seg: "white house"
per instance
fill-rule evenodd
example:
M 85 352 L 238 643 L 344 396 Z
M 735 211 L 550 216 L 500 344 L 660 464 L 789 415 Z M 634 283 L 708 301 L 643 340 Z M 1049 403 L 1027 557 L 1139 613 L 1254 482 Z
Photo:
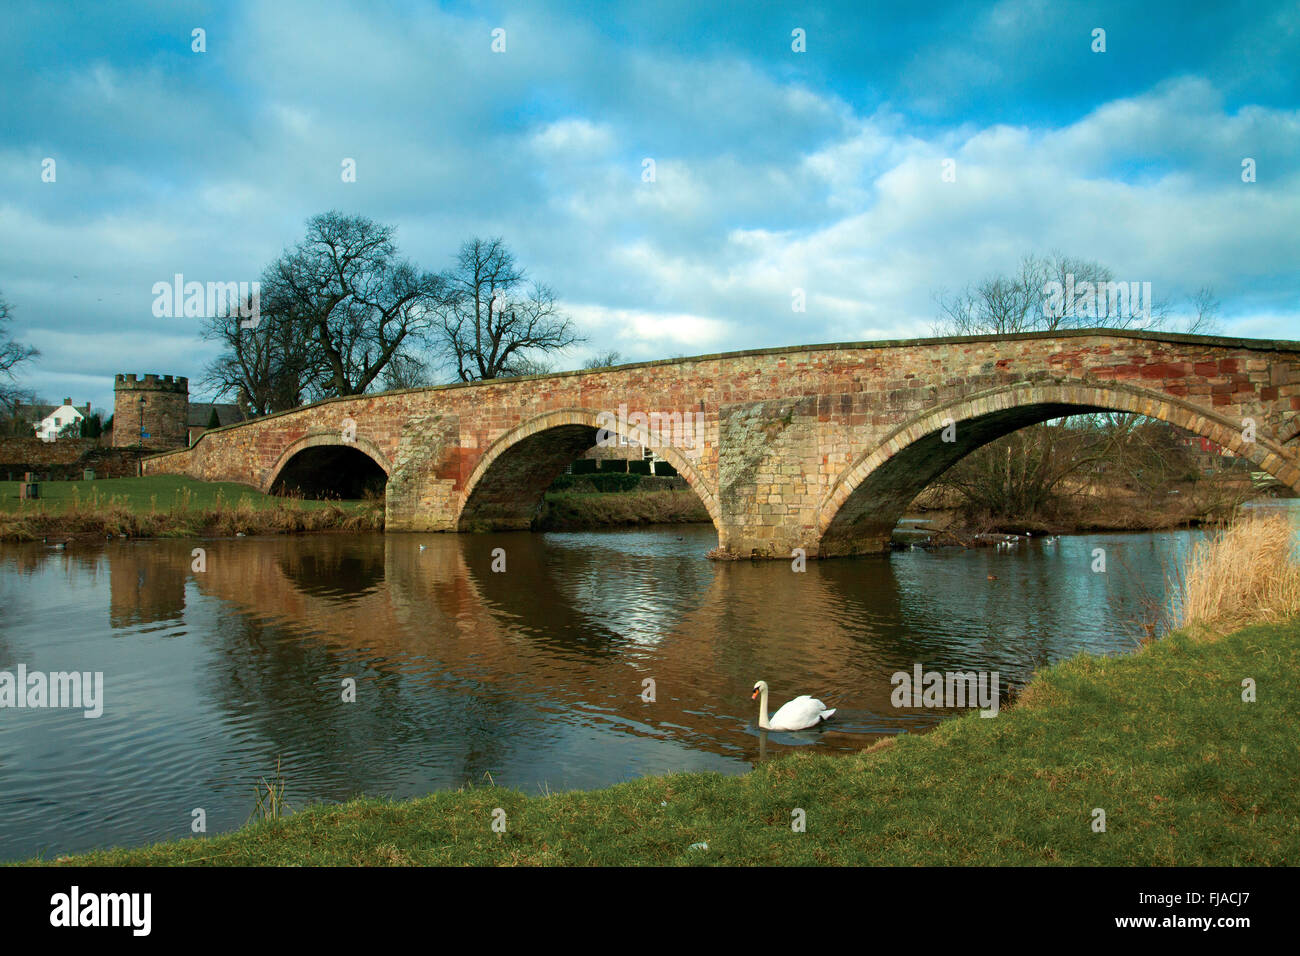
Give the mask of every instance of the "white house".
M 71 398 L 65 398 L 64 403 L 56 408 L 43 407 L 44 417 L 33 423 L 36 436 L 45 441 L 50 442 L 55 440 L 62 429 L 72 423 L 85 420 L 90 415 L 90 403 L 81 408 L 71 405 Z

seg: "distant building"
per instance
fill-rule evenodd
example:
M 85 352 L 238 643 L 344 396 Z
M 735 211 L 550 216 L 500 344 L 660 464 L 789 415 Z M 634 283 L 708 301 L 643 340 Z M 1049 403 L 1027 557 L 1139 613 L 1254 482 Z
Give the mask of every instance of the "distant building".
M 78 424 L 89 418 L 91 414 L 90 402 L 81 407 L 73 406 L 71 398 L 66 398 L 60 406 L 38 404 L 30 405 L 19 405 L 15 410 L 15 415 L 32 426 L 35 436 L 45 441 L 55 441 L 62 430 L 73 424 Z M 77 428 L 75 437 L 80 437 L 80 428 Z
M 1193 434 L 1181 429 L 1173 429 L 1188 452 L 1199 473 L 1208 475 L 1217 472 L 1250 467 L 1248 460 L 1239 458 L 1228 449 L 1203 436 Z
M 162 449 L 187 447 L 208 428 L 214 411 L 221 426 L 244 420 L 246 416 L 238 404 L 190 403 L 188 393 L 188 378 L 179 376 L 148 374 L 141 376 L 133 374 L 117 374 L 115 381 L 115 402 L 111 443 L 113 447 L 135 446 Z
M 202 433 L 212 427 L 222 427 L 246 420 L 246 416 L 238 404 L 230 403 L 189 403 L 187 424 L 189 445 L 192 445 Z M 217 419 L 217 425 L 212 424 L 214 411 Z
M 1181 437 L 1184 445 L 1207 455 L 1217 455 L 1221 456 L 1230 455 L 1231 453 L 1206 437 L 1192 434 L 1186 434 Z

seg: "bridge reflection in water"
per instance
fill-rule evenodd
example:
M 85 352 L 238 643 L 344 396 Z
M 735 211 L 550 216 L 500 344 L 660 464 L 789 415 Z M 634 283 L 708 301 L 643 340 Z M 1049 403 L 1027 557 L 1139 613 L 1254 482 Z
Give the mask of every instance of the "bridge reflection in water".
M 9 712 L 0 724 L 0 859 L 189 835 L 190 810 L 205 807 L 211 832 L 242 825 L 252 807 L 252 785 L 282 758 L 291 806 L 367 793 L 405 797 L 492 779 L 527 791 L 599 786 L 646 774 L 699 769 L 744 772 L 758 757 L 801 745 L 855 751 L 885 734 L 931 727 L 945 712 L 897 710 L 890 703 L 892 673 L 913 668 L 999 670 L 1004 687 L 1025 680 L 1034 667 L 1084 648 L 1108 654 L 1133 647 L 1126 631 L 1144 589 L 1160 589 L 1163 561 L 1191 535 L 1088 536 L 1004 552 L 900 553 L 888 559 L 812 563 L 796 574 L 788 562 L 708 562 L 700 557 L 714 542 L 710 526 L 574 534 L 360 535 L 109 543 L 103 549 L 54 553 L 28 546 L 0 548 L 0 667 L 104 670 L 106 713 L 97 721 L 64 712 Z M 758 678 L 769 680 L 776 700 L 813 692 L 839 710 L 833 726 L 811 737 L 775 734 L 760 742 L 749 690 Z M 1090 573 L 1091 548 L 1106 546 L 1114 574 Z M 357 679 L 356 703 L 340 699 L 344 678 Z M 191 570 L 194 546 L 206 549 L 206 572 Z M 505 549 L 506 572 L 491 570 L 496 548 Z M 654 681 L 655 701 L 642 700 L 646 678 Z

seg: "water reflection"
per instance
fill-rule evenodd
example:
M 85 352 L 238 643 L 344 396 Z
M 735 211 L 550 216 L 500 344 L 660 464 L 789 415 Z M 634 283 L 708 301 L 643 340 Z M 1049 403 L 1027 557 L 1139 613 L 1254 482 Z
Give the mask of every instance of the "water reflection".
M 757 760 L 799 745 L 852 751 L 886 735 L 931 727 L 944 713 L 893 709 L 890 676 L 917 663 L 938 670 L 997 669 L 1004 685 L 1023 682 L 1037 666 L 1083 650 L 1112 654 L 1133 648 L 1143 595 L 1162 591 L 1165 566 L 1195 534 L 1098 535 L 1025 545 L 1010 552 L 902 552 L 890 558 L 813 562 L 800 574 L 784 562 L 709 562 L 701 557 L 714 542 L 709 528 L 553 534 L 334 536 L 203 541 L 207 571 L 191 571 L 193 541 L 114 542 L 56 553 L 28 545 L 0 548 L 0 670 L 103 670 L 106 684 L 105 716 L 95 721 L 69 711 L 0 710 L 0 859 L 188 836 L 192 808 L 205 808 L 211 832 L 242 825 L 253 806 L 253 784 L 281 758 L 291 806 L 367 793 L 405 797 L 491 778 L 527 790 L 594 787 L 645 774 L 698 769 L 743 773 Z M 761 677 L 773 685 L 773 707 L 800 693 L 814 693 L 839 711 L 825 732 L 760 733 L 749 689 Z M 1108 574 L 1090 570 L 1096 547 L 1107 549 Z M 348 678 L 358 684 L 355 704 L 341 699 Z M 505 548 L 505 573 L 492 570 L 496 548 Z M 654 681 L 655 701 L 643 700 L 646 678 Z

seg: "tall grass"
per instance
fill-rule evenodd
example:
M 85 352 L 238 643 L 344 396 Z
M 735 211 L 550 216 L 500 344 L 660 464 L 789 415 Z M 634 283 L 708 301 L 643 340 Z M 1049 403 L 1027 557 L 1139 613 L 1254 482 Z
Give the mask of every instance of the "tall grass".
M 1173 583 L 1179 626 L 1229 630 L 1252 623 L 1274 623 L 1300 617 L 1300 563 L 1297 559 L 1295 533 L 1287 515 L 1271 515 L 1241 519 L 1195 546 L 1179 576 Z
M 296 501 L 276 501 L 268 506 L 258 507 L 246 495 L 233 505 L 220 496 L 212 508 L 192 507 L 189 498 L 179 496 L 170 509 L 159 510 L 153 500 L 146 511 L 136 510 L 115 498 L 87 507 L 85 502 L 78 502 L 77 507 L 55 512 L 42 506 L 19 514 L 0 513 L 0 540 L 21 541 L 39 541 L 51 535 L 77 535 L 95 537 L 181 537 L 201 535 L 231 536 L 237 534 L 286 534 L 332 530 L 351 531 L 382 531 L 384 526 L 383 500 L 349 508 L 333 505 L 308 510 Z
M 249 820 L 258 819 L 279 819 L 287 813 L 284 798 L 285 782 L 281 766 L 281 758 L 277 757 L 275 776 L 269 782 L 264 775 L 255 786 L 256 804 Z

